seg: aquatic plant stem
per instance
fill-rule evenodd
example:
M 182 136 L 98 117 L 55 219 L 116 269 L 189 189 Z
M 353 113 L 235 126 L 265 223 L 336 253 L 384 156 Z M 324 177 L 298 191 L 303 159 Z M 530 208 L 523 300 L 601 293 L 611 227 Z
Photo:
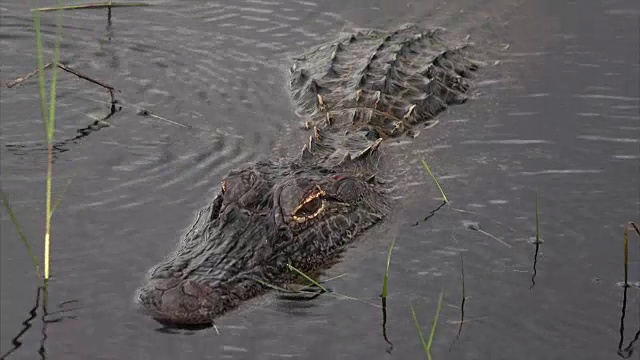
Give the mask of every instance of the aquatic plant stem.
M 44 277 L 46 282 L 49 278 L 50 266 L 50 242 L 52 210 L 52 188 L 53 166 L 53 141 L 55 125 L 56 84 L 57 78 L 57 71 L 59 63 L 60 34 L 59 17 L 59 12 L 56 12 L 56 20 L 57 24 L 56 37 L 56 41 L 54 51 L 54 66 L 52 70 L 52 77 L 50 86 L 49 105 L 49 115 L 47 127 L 48 156 L 47 167 L 46 203 L 45 247 L 44 254 Z
M 628 238 L 628 230 L 634 229 L 640 237 L 640 230 L 634 222 L 629 222 L 624 229 L 623 238 L 624 256 L 623 260 L 624 266 L 624 287 L 629 287 L 628 280 L 628 265 L 629 261 Z
M 438 181 L 427 164 L 423 158 L 422 163 L 424 167 L 432 178 L 436 184 L 441 193 L 443 197 L 444 202 L 447 203 L 449 202 L 443 190 Z
M 430 335 L 427 342 L 425 340 L 423 334 L 414 309 L 412 304 L 410 308 L 415 325 L 424 351 L 426 355 L 428 360 L 432 360 L 431 353 L 431 349 L 435 335 L 436 328 L 439 315 L 441 308 L 443 296 L 443 292 L 440 292 L 439 299 L 437 305 L 436 311 L 433 322 L 431 328 Z
M 391 257 L 394 245 L 395 245 L 396 239 L 394 238 L 389 247 L 387 256 L 386 267 L 384 276 L 383 281 L 383 287 L 381 297 L 385 300 L 388 294 L 388 276 L 390 264 Z
M 17 230 L 19 235 L 23 242 L 32 261 L 36 271 L 36 276 L 40 279 L 42 279 L 42 275 L 40 269 L 40 265 L 38 260 L 34 254 L 31 246 L 23 230 L 18 221 L 16 216 L 11 207 L 8 199 L 4 191 L 0 191 L 5 209 L 6 209 L 9 214 L 11 220 L 14 224 Z
M 47 174 L 46 197 L 46 215 L 45 226 L 44 249 L 44 278 L 46 282 L 49 278 L 50 264 L 50 244 L 51 222 L 51 217 L 52 213 L 51 209 L 52 171 L 52 163 L 53 147 L 51 141 L 48 144 L 48 163 Z
M 48 116 L 46 104 L 45 81 L 43 57 L 42 50 L 42 46 L 40 26 L 40 14 L 38 11 L 34 11 L 32 16 L 32 20 L 33 20 L 36 38 L 36 55 L 37 71 L 39 78 L 39 88 L 41 103 L 41 110 L 45 135 L 47 132 L 47 127 L 46 120 Z
M 437 305 L 436 311 L 432 325 L 427 345 L 428 351 L 428 356 L 429 360 L 431 360 L 431 356 L 430 352 L 435 334 L 436 329 L 439 316 L 441 309 L 442 302 L 443 298 L 443 292 L 440 292 L 439 299 Z
M 624 256 L 623 260 L 624 266 L 624 287 L 628 287 L 628 239 L 628 235 L 627 231 L 629 227 L 628 224 L 625 228 L 623 238 L 624 236 Z
M 50 269 L 50 248 L 51 232 L 52 200 L 53 154 L 53 141 L 55 126 L 56 86 L 57 78 L 57 73 L 60 57 L 60 40 L 61 36 L 60 15 L 58 10 L 56 13 L 56 40 L 54 50 L 54 56 L 52 74 L 49 92 L 49 107 L 46 106 L 47 100 L 45 89 L 46 83 L 44 73 L 44 68 L 42 40 L 39 11 L 33 11 L 33 20 L 36 38 L 36 50 L 37 64 L 39 79 L 39 86 L 41 101 L 41 110 L 47 144 L 47 171 L 46 176 L 45 223 L 44 246 L 44 278 L 45 282 L 49 279 Z
M 539 231 L 539 222 L 538 203 L 538 194 L 536 191 L 535 204 L 535 211 L 536 231 L 536 244 L 539 244 L 540 242 Z

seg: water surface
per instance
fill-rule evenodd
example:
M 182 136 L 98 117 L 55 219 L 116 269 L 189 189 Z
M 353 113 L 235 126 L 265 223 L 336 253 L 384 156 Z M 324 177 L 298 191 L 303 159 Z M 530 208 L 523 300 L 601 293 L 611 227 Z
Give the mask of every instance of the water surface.
M 413 305 L 426 334 L 441 290 L 445 295 L 433 352 L 435 359 L 617 359 L 622 299 L 622 228 L 627 221 L 638 220 L 640 97 L 638 90 L 638 7 L 633 1 L 581 2 L 531 1 L 349 1 L 163 1 L 146 8 L 115 9 L 110 26 L 103 11 L 64 12 L 61 58 L 69 66 L 120 89 L 121 110 L 109 118 L 109 128 L 94 122 L 109 115 L 108 96 L 101 88 L 60 73 L 55 187 L 59 195 L 69 178 L 73 180 L 54 218 L 49 312 L 70 310 L 48 316 L 44 333 L 40 310 L 18 341 L 11 340 L 22 331 L 35 303 L 37 290 L 31 262 L 5 211 L 1 213 L 1 353 L 16 349 L 8 358 L 97 359 L 171 359 L 188 358 L 279 359 L 424 358 L 408 306 Z M 437 126 L 423 130 L 415 140 L 403 139 L 386 144 L 398 210 L 388 222 L 363 237 L 325 277 L 347 274 L 328 283 L 337 291 L 378 305 L 388 244 L 397 239 L 391 265 L 386 331 L 393 348 L 383 339 L 381 310 L 370 304 L 327 296 L 303 303 L 266 296 L 218 320 L 216 330 L 170 332 L 135 310 L 133 295 L 147 270 L 171 252 L 196 211 L 213 196 L 223 175 L 242 164 L 273 156 L 289 156 L 300 149 L 306 135 L 292 111 L 286 89 L 288 58 L 354 27 L 395 27 L 407 22 L 446 27 L 453 42 L 470 36 L 486 65 L 479 74 L 474 100 L 443 113 Z M 12 89 L 2 87 L 0 100 L 2 185 L 39 256 L 43 225 L 45 157 L 36 78 Z M 0 79 L 5 82 L 33 70 L 35 61 L 28 3 L 2 0 Z M 623 347 L 627 347 L 640 327 L 638 287 L 628 290 Z M 440 203 L 439 192 L 420 166 L 424 157 L 439 178 L 451 202 L 423 221 Z M 534 275 L 535 197 L 538 192 L 541 238 Z M 52 48 L 55 30 L 53 14 L 42 15 L 46 47 Z M 631 246 L 630 281 L 640 282 L 640 251 Z M 458 336 L 463 259 L 466 297 L 462 331 Z M 141 107 L 172 122 L 136 114 Z

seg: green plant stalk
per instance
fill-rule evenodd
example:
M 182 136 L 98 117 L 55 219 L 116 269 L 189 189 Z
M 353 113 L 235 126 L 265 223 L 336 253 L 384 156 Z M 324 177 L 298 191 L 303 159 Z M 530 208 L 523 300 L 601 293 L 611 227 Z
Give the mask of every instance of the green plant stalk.
M 56 15 L 56 41 L 54 51 L 53 73 L 50 86 L 49 103 L 49 107 L 46 106 L 47 100 L 45 89 L 46 85 L 44 72 L 42 38 L 40 23 L 40 16 L 39 11 L 33 11 L 33 17 L 34 27 L 36 35 L 36 44 L 37 64 L 39 76 L 39 85 L 41 101 L 41 108 L 43 121 L 48 147 L 48 151 L 46 183 L 46 205 L 44 248 L 44 280 L 48 281 L 50 270 L 50 241 L 51 235 L 52 197 L 53 157 L 53 140 L 55 125 L 56 85 L 60 51 L 59 53 L 61 32 L 59 12 Z
M 44 277 L 46 282 L 49 278 L 50 268 L 50 248 L 51 220 L 53 212 L 52 203 L 52 189 L 53 167 L 53 142 L 55 127 L 55 116 L 56 94 L 57 73 L 60 54 L 60 41 L 61 35 L 60 16 L 59 11 L 56 14 L 56 39 L 54 51 L 54 57 L 51 82 L 50 86 L 49 105 L 49 116 L 47 126 L 48 157 L 47 172 L 46 199 L 46 222 L 45 226 Z
M 425 340 L 419 323 L 414 309 L 412 304 L 411 306 L 410 304 L 410 308 L 414 322 L 416 329 L 417 329 L 421 344 L 423 348 L 425 354 L 427 355 L 428 359 L 431 359 L 430 352 L 428 348 L 427 344 Z
M 430 352 L 433 341 L 435 334 L 436 329 L 439 315 L 441 308 L 443 296 L 443 292 L 441 291 L 437 305 L 436 311 L 432 325 L 430 334 L 429 339 L 427 344 L 428 352 L 428 356 L 429 360 L 431 360 L 431 357 Z
M 539 232 L 539 223 L 538 204 L 538 194 L 536 191 L 535 206 L 535 210 L 536 228 L 536 244 L 538 244 L 540 243 Z
M 73 179 L 71 178 L 69 178 L 66 183 L 62 193 L 56 201 L 52 208 L 50 216 L 52 217 L 57 208 L 63 200 L 64 196 L 68 190 L 69 187 Z
M 330 291 L 324 287 L 318 282 L 314 280 L 304 273 L 291 265 L 287 263 L 287 268 L 291 271 L 295 272 L 303 277 L 311 283 L 320 289 L 325 293 L 332 294 L 338 297 L 345 299 L 359 301 L 371 305 L 375 307 L 380 307 L 370 303 L 361 299 L 341 294 L 334 291 Z
M 47 124 L 48 114 L 46 104 L 47 101 L 45 89 L 45 79 L 42 46 L 40 26 L 40 13 L 36 11 L 37 12 L 33 12 L 32 19 L 33 20 L 36 38 L 36 59 L 38 72 L 39 82 L 40 86 L 39 87 L 41 103 L 41 114 L 44 128 L 45 132 L 45 136 L 47 136 Z
M 30 256 L 36 271 L 36 275 L 38 278 L 42 278 L 40 271 L 40 265 L 38 260 L 34 254 L 31 246 L 18 221 L 16 216 L 11 207 L 8 199 L 4 191 L 0 191 L 2 195 L 3 201 L 4 206 L 8 213 L 18 232 L 18 233 Z
M 290 270 L 295 272 L 303 277 L 311 283 L 319 288 L 323 291 L 329 293 L 329 291 L 318 282 L 312 279 L 301 271 L 289 264 L 287 264 L 287 266 Z
M 443 296 L 443 292 L 440 292 L 439 299 L 437 305 L 435 316 L 433 321 L 428 341 L 425 341 L 421 328 L 414 310 L 413 305 L 410 305 L 412 316 L 424 351 L 426 355 L 428 360 L 432 360 L 431 353 L 431 349 L 437 325 L 438 318 L 440 313 Z
M 624 286 L 627 287 L 628 285 L 628 234 L 627 230 L 629 229 L 629 225 L 627 225 L 624 230 L 623 238 L 624 240 Z
M 442 195 L 445 203 L 448 203 L 448 200 L 443 190 L 435 176 L 433 174 L 426 162 L 425 162 L 423 158 L 422 163 L 424 167 L 432 178 L 436 184 Z
M 391 257 L 393 249 L 396 240 L 395 237 L 389 247 L 387 259 L 386 264 L 386 269 L 383 280 L 383 287 L 381 296 L 382 298 L 386 298 L 388 293 L 388 276 L 390 264 Z

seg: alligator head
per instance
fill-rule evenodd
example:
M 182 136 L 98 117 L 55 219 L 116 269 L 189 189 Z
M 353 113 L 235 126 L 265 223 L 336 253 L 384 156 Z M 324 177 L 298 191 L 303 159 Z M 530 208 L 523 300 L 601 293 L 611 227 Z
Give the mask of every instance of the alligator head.
M 220 191 L 211 204 L 199 212 L 194 223 L 181 240 L 174 254 L 151 270 L 147 284 L 138 291 L 137 300 L 146 312 L 160 322 L 176 325 L 202 325 L 212 323 L 214 318 L 235 307 L 242 301 L 255 296 L 267 289 L 267 284 L 281 285 L 292 279 L 287 264 L 303 271 L 311 271 L 318 268 L 355 236 L 381 220 L 385 214 L 386 204 L 380 192 L 364 178 L 350 173 L 317 166 L 303 169 L 296 165 L 285 166 L 266 161 L 233 172 L 223 179 Z

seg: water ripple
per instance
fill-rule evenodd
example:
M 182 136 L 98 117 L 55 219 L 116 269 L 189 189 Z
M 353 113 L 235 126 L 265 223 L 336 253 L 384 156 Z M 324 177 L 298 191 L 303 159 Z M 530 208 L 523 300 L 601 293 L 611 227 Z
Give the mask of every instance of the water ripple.
M 582 136 L 578 136 L 577 138 L 580 139 L 594 141 L 604 141 L 608 142 L 627 143 L 640 143 L 640 139 L 628 138 L 618 138 L 608 137 L 593 135 L 586 135 Z

